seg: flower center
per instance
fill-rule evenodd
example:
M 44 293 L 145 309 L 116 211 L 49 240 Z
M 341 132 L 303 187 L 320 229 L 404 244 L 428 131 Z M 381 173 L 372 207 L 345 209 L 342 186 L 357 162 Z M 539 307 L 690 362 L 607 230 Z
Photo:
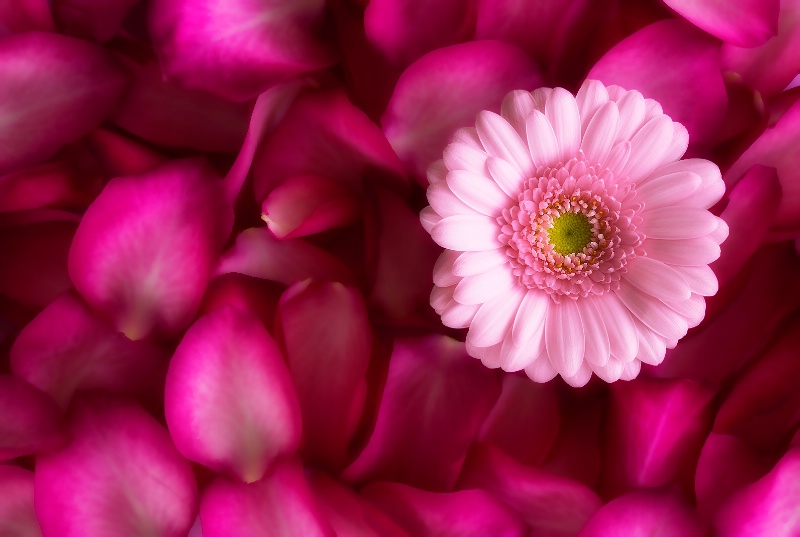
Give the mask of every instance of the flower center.
M 582 251 L 589 243 L 592 237 L 592 226 L 586 216 L 582 213 L 570 212 L 565 212 L 554 220 L 552 226 L 548 231 L 549 242 L 553 245 L 555 251 L 563 255 L 576 254 Z

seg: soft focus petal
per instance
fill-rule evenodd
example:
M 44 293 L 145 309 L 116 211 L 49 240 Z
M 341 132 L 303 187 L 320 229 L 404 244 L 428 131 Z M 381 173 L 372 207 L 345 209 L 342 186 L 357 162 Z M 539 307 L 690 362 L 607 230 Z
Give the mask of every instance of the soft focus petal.
M 467 448 L 477 436 L 481 424 L 499 395 L 500 387 L 496 375 L 465 354 L 463 344 L 442 336 L 431 336 L 424 339 L 397 340 L 395 344 L 374 430 L 365 449 L 344 474 L 347 479 L 362 482 L 370 479 L 395 480 L 430 490 L 445 490 L 452 486 L 460 470 Z
M 615 499 L 597 511 L 578 535 L 582 537 L 643 536 L 676 537 L 701 537 L 705 535 L 702 526 L 691 509 L 676 497 L 664 493 L 650 492 L 635 492 Z
M 4 35 L 29 31 L 55 31 L 55 26 L 52 17 L 50 7 L 50 2 L 47 0 L 27 0 L 15 1 L 7 0 L 0 4 L 0 36 Z
M 450 137 L 459 128 L 471 124 L 479 110 L 498 110 L 504 95 L 510 90 L 522 88 L 535 88 L 541 84 L 537 69 L 528 57 L 514 47 L 495 41 L 477 41 L 439 49 L 425 55 L 407 69 L 400 78 L 381 122 L 385 135 L 400 158 L 422 182 L 428 165 L 439 158 Z
M 12 466 L 0 465 L 0 534 L 9 537 L 41 537 L 42 535 L 34 508 L 34 475 L 31 471 Z
M 51 398 L 26 382 L 9 375 L 0 375 L 0 437 L 0 461 L 49 450 L 59 447 L 66 439 L 60 410 Z
M 748 0 L 732 5 L 724 0 L 714 0 L 702 2 L 693 2 L 689 0 L 667 0 L 664 2 L 685 18 L 702 29 L 724 41 L 738 47 L 754 47 L 762 44 L 777 33 L 778 29 L 779 0 Z
M 204 0 L 200 2 L 187 0 L 156 0 L 150 7 L 150 31 L 165 74 L 187 88 L 203 89 L 235 101 L 252 100 L 272 85 L 294 75 L 328 66 L 335 59 L 319 40 L 314 27 L 323 19 L 324 3 L 320 0 L 308 0 L 287 4 L 277 1 L 260 2 L 253 0 Z
M 663 107 L 664 112 L 674 120 L 686 126 L 693 142 L 704 142 L 715 139 L 718 135 L 717 128 L 728 103 L 720 69 L 719 44 L 705 34 L 678 20 L 655 22 L 617 44 L 598 61 L 589 73 L 588 78 L 600 80 L 606 84 L 616 84 L 628 90 L 638 90 L 646 97 L 657 100 Z
M 53 8 L 54 16 L 61 31 L 79 37 L 102 42 L 108 41 L 116 35 L 129 11 L 139 0 L 53 0 Z
M 0 115 L 3 119 L 0 129 L 0 174 L 21 165 L 31 164 L 50 156 L 64 145 L 78 140 L 112 114 L 120 103 L 127 83 L 125 72 L 115 63 L 112 57 L 96 45 L 59 35 L 32 32 L 0 38 L 0 79 L 4 81 L 0 89 Z
M 70 275 L 77 289 L 90 304 L 112 317 L 118 329 L 132 339 L 138 339 L 155 332 L 161 335 L 172 335 L 186 326 L 197 309 L 219 251 L 229 232 L 232 216 L 225 200 L 221 182 L 207 164 L 198 160 L 183 160 L 164 165 L 144 175 L 113 179 L 86 212 L 77 231 L 70 253 L 69 262 Z
M 126 534 L 137 535 L 148 533 L 175 537 L 186 535 L 194 522 L 197 505 L 197 487 L 188 462 L 179 455 L 163 427 L 137 406 L 109 399 L 87 399 L 76 405 L 71 421 L 72 442 L 60 451 L 37 457 L 35 477 L 35 500 L 36 512 L 44 535 L 57 535 L 67 537 L 88 537 Z
M 232 309 L 223 309 L 201 318 L 189 329 L 171 360 L 165 387 L 165 413 L 170 432 L 179 451 L 187 458 L 250 483 L 261 479 L 275 458 L 293 452 L 299 444 L 301 429 L 299 409 L 289 376 L 279 350 L 263 326 L 253 317 Z

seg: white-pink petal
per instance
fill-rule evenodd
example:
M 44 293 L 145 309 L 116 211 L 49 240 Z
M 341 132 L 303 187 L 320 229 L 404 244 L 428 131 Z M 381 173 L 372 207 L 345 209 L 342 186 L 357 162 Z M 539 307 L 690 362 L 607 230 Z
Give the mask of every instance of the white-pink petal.
M 691 293 L 689 287 L 680 275 L 667 265 L 652 258 L 640 256 L 627 263 L 622 278 L 645 293 L 665 301 L 677 301 L 689 299 Z
M 531 173 L 533 169 L 533 164 L 527 147 L 513 126 L 499 115 L 488 111 L 483 111 L 478 114 L 476 121 L 476 126 L 479 137 L 488 154 L 502 159 L 517 166 L 524 173 Z
M 559 149 L 557 138 L 552 126 L 544 114 L 536 110 L 527 118 L 526 125 L 526 130 L 529 149 L 533 163 L 536 167 L 543 166 L 553 166 L 558 163 Z
M 636 186 L 637 200 L 644 204 L 647 209 L 674 205 L 692 195 L 702 183 L 700 176 L 693 172 L 678 172 L 664 175 L 649 179 L 644 183 Z
M 499 239 L 500 230 L 496 220 L 486 216 L 474 214 L 476 215 L 456 215 L 445 217 L 433 227 L 431 235 L 434 241 L 442 247 L 459 251 L 481 251 L 495 249 L 501 246 Z
M 497 249 L 478 252 L 463 252 L 454 260 L 452 268 L 452 273 L 461 277 L 476 275 L 487 271 L 508 262 L 509 258 L 503 249 Z
M 483 303 L 505 294 L 518 286 L 510 267 L 504 265 L 500 265 L 485 272 L 471 276 L 464 277 L 457 285 L 454 294 L 454 299 L 463 304 L 476 304 Z
M 673 123 L 668 116 L 662 115 L 649 120 L 634 136 L 631 141 L 631 154 L 621 174 L 637 182 L 649 176 L 651 172 L 659 166 L 669 148 L 673 135 Z
M 629 362 L 635 358 L 638 348 L 638 342 L 635 325 L 629 311 L 613 293 L 608 293 L 595 298 L 595 304 L 608 330 L 611 355 L 624 362 Z
M 657 333 L 668 339 L 679 339 L 686 335 L 688 328 L 688 323 L 685 318 L 668 307 L 663 302 L 628 285 L 621 285 L 615 293 L 636 318 Z
M 545 340 L 547 353 L 553 366 L 564 378 L 571 377 L 577 374 L 583 362 L 584 356 L 584 338 L 579 308 L 573 300 L 564 300 L 559 303 L 553 303 L 549 306 L 545 324 Z
M 608 329 L 601 313 L 596 305 L 594 297 L 589 296 L 578 300 L 577 304 L 580 311 L 585 340 L 585 358 L 594 368 L 595 366 L 602 367 L 608 362 L 611 352 Z
M 558 143 L 559 149 L 557 160 L 561 162 L 566 162 L 575 156 L 581 144 L 581 126 L 578 106 L 572 94 L 563 88 L 554 88 L 550 94 L 545 105 L 545 115 L 552 127 Z
M 616 136 L 619 117 L 619 112 L 616 103 L 612 102 L 607 102 L 599 108 L 593 116 L 586 129 L 581 145 L 581 149 L 584 153 L 589 163 L 599 163 L 604 162 L 610 152 Z
M 486 347 L 501 343 L 510 330 L 521 302 L 525 294 L 521 287 L 515 286 L 511 290 L 483 304 L 472 321 L 467 337 L 471 344 L 478 347 Z
M 645 210 L 642 214 L 643 221 L 640 229 L 648 238 L 663 239 L 688 239 L 705 236 L 711 233 L 718 227 L 717 218 L 705 209 L 681 206 L 672 206 Z
M 719 288 L 718 280 L 712 269 L 708 265 L 688 266 L 673 265 L 673 269 L 680 273 L 689 286 L 692 292 L 704 296 L 712 296 L 716 294 Z
M 512 204 L 512 200 L 501 189 L 498 184 L 485 176 L 462 170 L 454 170 L 447 175 L 447 185 L 456 196 L 474 210 L 486 215 L 496 217 L 500 215 L 502 211 Z
M 707 265 L 720 257 L 720 245 L 709 237 L 705 236 L 691 239 L 679 240 L 644 239 L 642 246 L 647 256 L 665 263 L 672 265 L 699 266 Z
M 491 157 L 486 162 L 488 172 L 502 190 L 512 199 L 516 199 L 520 192 L 527 176 L 516 167 L 501 158 Z

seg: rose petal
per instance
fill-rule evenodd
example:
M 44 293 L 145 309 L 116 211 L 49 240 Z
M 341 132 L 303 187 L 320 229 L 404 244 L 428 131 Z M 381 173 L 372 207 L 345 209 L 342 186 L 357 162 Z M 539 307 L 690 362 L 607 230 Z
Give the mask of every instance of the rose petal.
M 685 18 L 702 29 L 726 42 L 739 47 L 757 47 L 778 33 L 778 19 L 780 4 L 780 0 L 751 0 L 738 3 L 734 9 L 724 0 L 714 0 L 701 3 L 697 3 L 686 0 L 666 0 L 665 3 Z
M 0 465 L 0 534 L 12 537 L 41 537 L 42 533 L 34 509 L 34 476 L 33 472 L 14 466 Z
M 50 397 L 29 384 L 10 375 L 0 375 L 0 460 L 6 460 L 57 448 L 67 440 L 60 410 Z
M 44 31 L 51 32 L 55 31 L 55 27 L 52 17 L 50 7 L 48 0 L 23 0 L 19 1 L 4 1 L 0 6 L 0 36 L 30 31 Z
M 702 537 L 705 533 L 694 512 L 678 498 L 665 493 L 651 492 L 635 492 L 615 499 L 597 511 L 580 533 L 580 537 L 596 537 L 614 535 L 658 535 L 664 537 Z
M 116 35 L 130 9 L 136 4 L 138 0 L 54 0 L 53 5 L 53 13 L 60 30 L 74 36 L 102 42 L 108 41 Z

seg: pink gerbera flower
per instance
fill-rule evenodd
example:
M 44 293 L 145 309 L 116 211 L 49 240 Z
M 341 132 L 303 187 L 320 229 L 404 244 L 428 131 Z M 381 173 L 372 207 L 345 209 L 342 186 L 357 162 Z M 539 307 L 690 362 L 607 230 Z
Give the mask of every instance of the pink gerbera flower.
M 524 370 L 531 379 L 542 383 L 559 374 L 572 386 L 584 386 L 593 372 L 607 382 L 636 377 L 642 362 L 655 365 L 705 314 L 705 299 L 717 291 L 717 279 L 708 264 L 718 258 L 727 230 L 726 223 L 706 210 L 720 199 L 725 190 L 717 165 L 702 159 L 680 160 L 688 145 L 688 131 L 662 112 L 661 105 L 638 92 L 587 80 L 576 96 L 561 88 L 511 92 L 504 100 L 501 115 L 486 111 L 478 114 L 476 128 L 459 129 L 441 160 L 429 168 L 428 202 L 420 218 L 436 242 L 446 249 L 436 263 L 431 304 L 448 327 L 468 328 L 467 351 L 487 366 L 512 371 Z

